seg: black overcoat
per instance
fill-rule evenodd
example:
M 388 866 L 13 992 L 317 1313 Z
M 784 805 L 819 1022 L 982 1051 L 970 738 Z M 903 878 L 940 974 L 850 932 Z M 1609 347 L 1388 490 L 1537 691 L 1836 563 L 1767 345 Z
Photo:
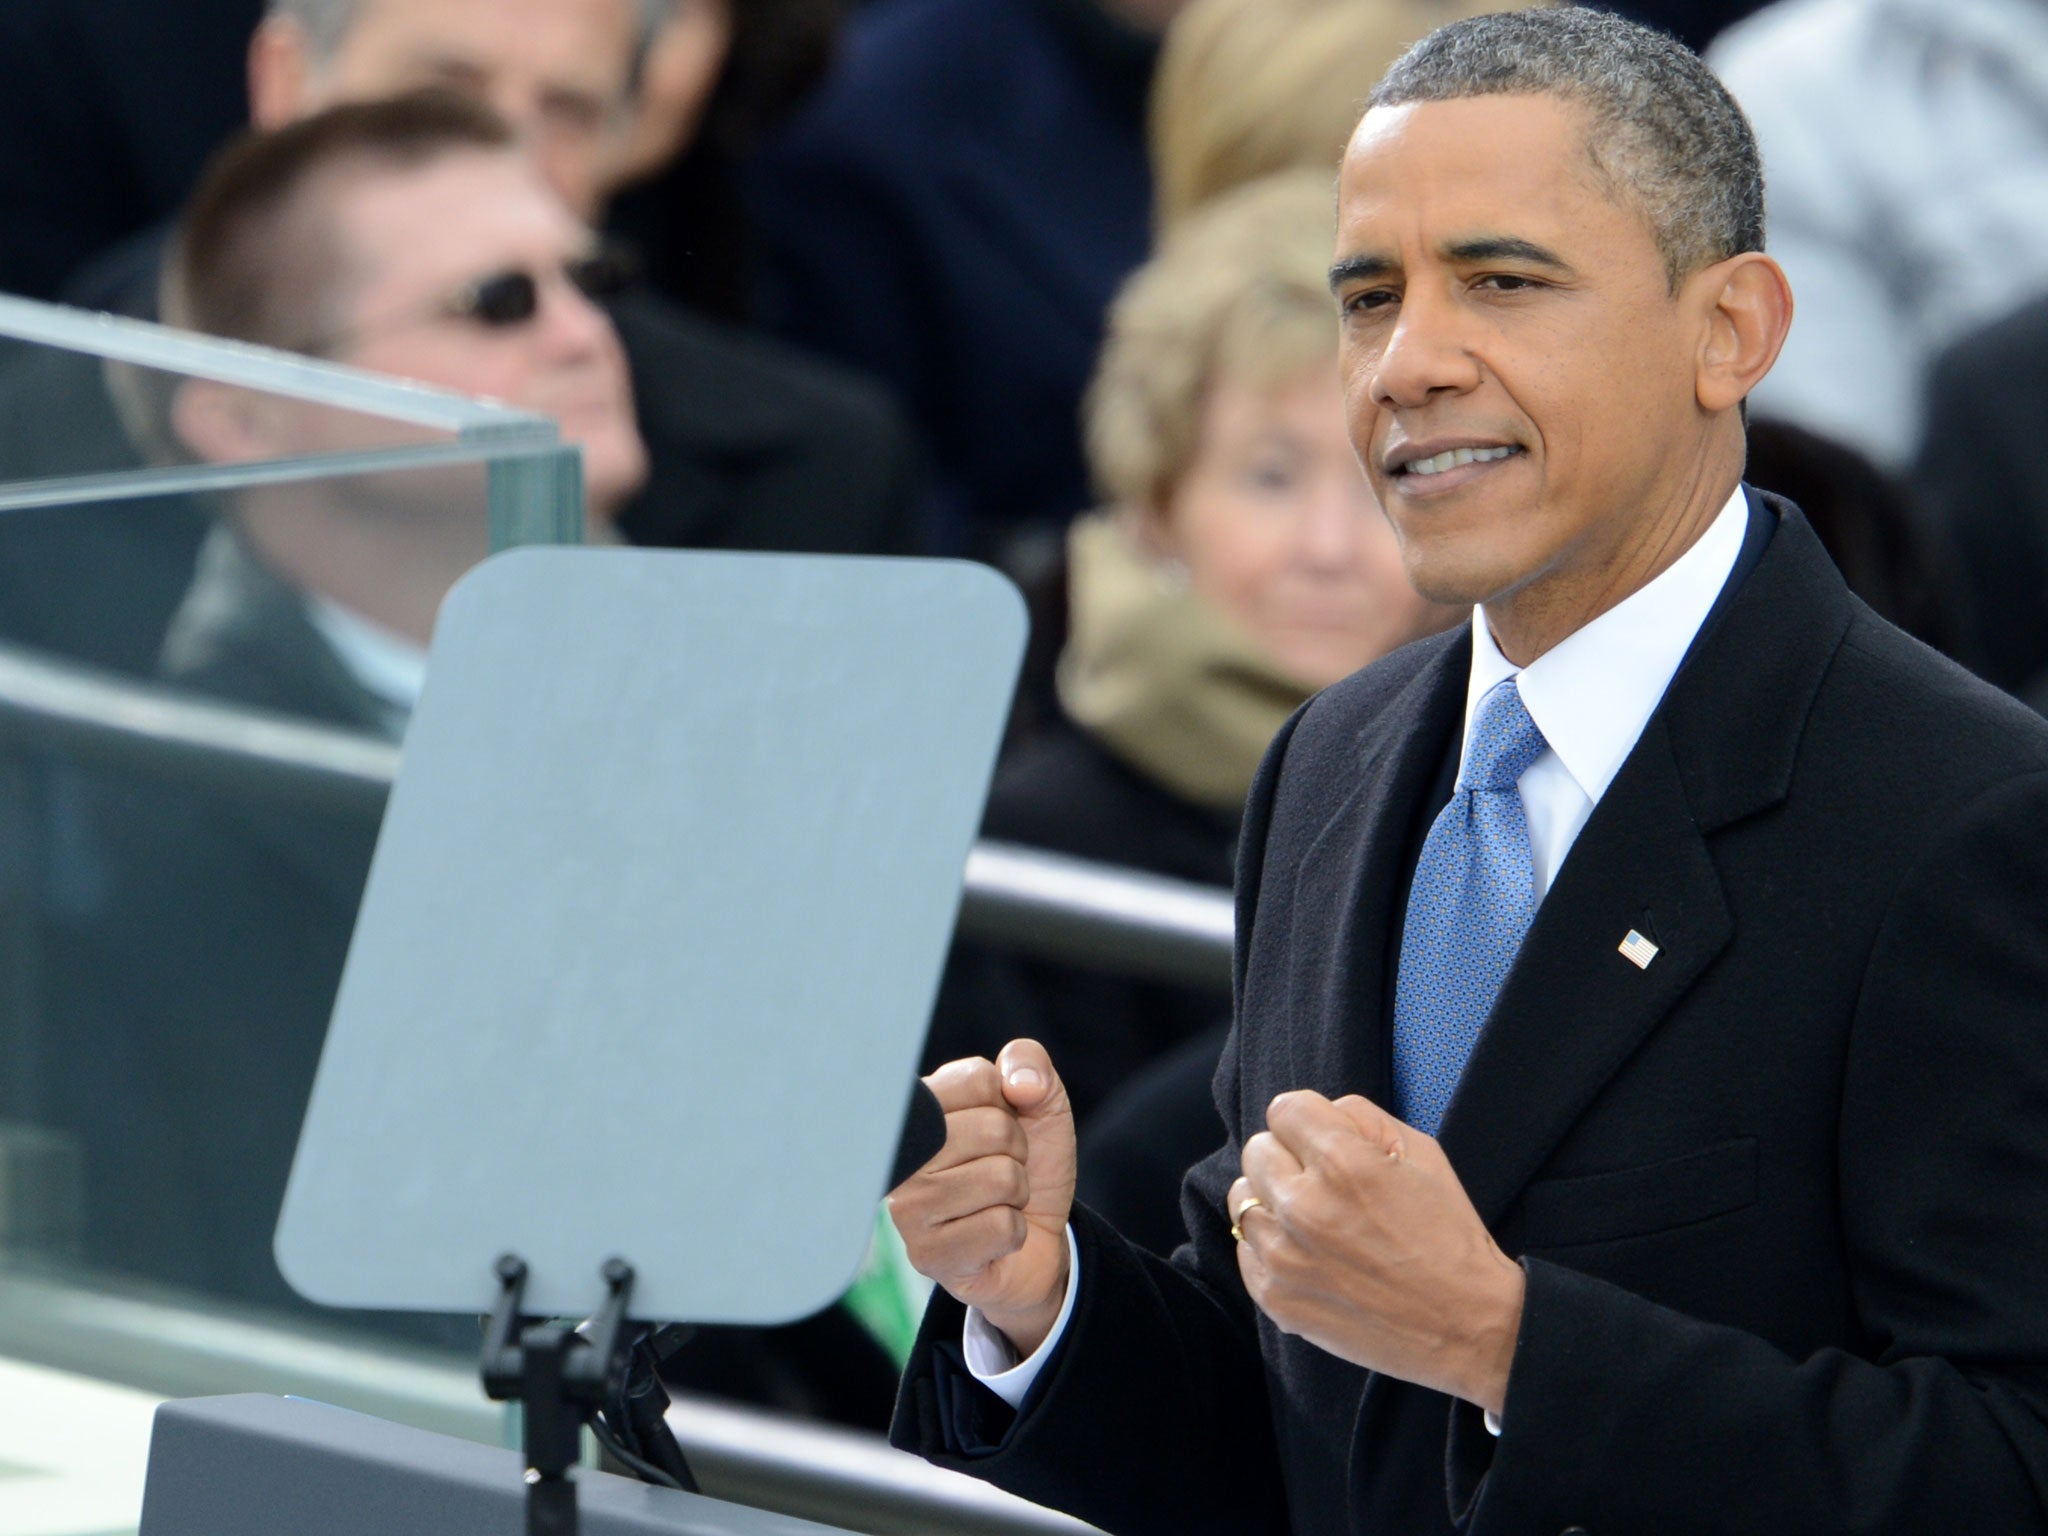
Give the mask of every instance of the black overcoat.
M 1558 872 L 1448 1110 L 1440 1140 L 1481 1215 L 1528 1272 L 1527 1300 L 1498 1441 L 1471 1407 L 1342 1362 L 1258 1318 L 1238 1280 L 1223 1198 L 1272 1097 L 1299 1087 L 1385 1100 L 1390 953 L 1414 845 L 1461 724 L 1471 641 L 1464 631 L 1414 645 L 1317 697 L 1275 741 L 1251 798 L 1240 856 L 1237 1023 L 1216 1080 L 1228 1143 L 1190 1175 L 1184 1200 L 1192 1238 L 1171 1264 L 1142 1255 L 1084 1210 L 1076 1213 L 1082 1280 L 1069 1333 L 1018 1416 L 965 1376 L 956 1354 L 962 1313 L 940 1293 L 898 1403 L 897 1442 L 1120 1532 L 1618 1533 L 2048 1531 L 2048 724 L 1879 620 L 1848 594 L 1802 517 L 1780 504 L 1775 536 L 1701 638 Z M 1632 928 L 1660 946 L 1646 969 L 1617 951 Z

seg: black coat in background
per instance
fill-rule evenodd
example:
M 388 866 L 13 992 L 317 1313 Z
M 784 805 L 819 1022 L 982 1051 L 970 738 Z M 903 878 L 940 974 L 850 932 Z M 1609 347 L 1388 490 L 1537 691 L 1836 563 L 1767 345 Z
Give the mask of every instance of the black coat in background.
M 1119 283 L 1148 255 L 1151 190 L 1143 124 L 1156 44 L 1113 23 L 1100 0 L 879 0 L 849 21 L 836 66 L 815 97 L 748 168 L 766 317 L 791 342 L 819 350 L 887 383 L 931 448 L 946 552 L 994 553 L 1019 525 L 1060 527 L 1091 503 L 1078 429 L 1080 400 L 1100 346 L 1104 312 Z
M 619 527 L 633 543 L 650 547 L 873 555 L 914 554 L 921 546 L 925 488 L 922 465 L 902 417 L 877 387 L 843 369 L 709 320 L 649 293 L 618 300 L 610 309 L 629 361 L 639 423 L 649 454 L 648 484 L 620 513 Z
M 2048 296 L 1957 343 L 1938 360 L 1930 376 L 1927 429 L 1916 472 L 1919 492 L 1936 515 L 1958 554 L 1975 642 L 1974 658 L 1987 678 L 2048 710 Z
M 1314 699 L 1276 742 L 1253 790 L 1240 858 L 1237 1026 L 1216 1082 L 1230 1143 L 1191 1175 L 1184 1202 L 1192 1240 L 1172 1265 L 1141 1254 L 1080 1210 L 1080 1287 L 1069 1333 L 1020 1418 L 966 1378 L 956 1356 L 962 1310 L 939 1298 L 899 1402 L 898 1442 L 1117 1532 L 1635 1533 L 1994 1531 L 2011 1536 L 2048 1527 L 2048 724 L 1885 625 L 1851 597 L 1801 518 L 1787 512 L 1758 563 L 1701 638 L 1556 875 L 1450 1106 L 1439 1139 L 1483 1220 L 1528 1272 L 1526 1305 L 1498 1441 L 1470 1405 L 1353 1367 L 1270 1326 L 1240 1287 L 1223 1198 L 1266 1103 L 1290 1088 L 1387 1099 L 1389 1003 L 1403 892 L 1461 725 L 1471 642 L 1463 629 L 1402 651 Z M 1632 928 L 1661 946 L 1646 970 L 1616 952 Z
M 53 299 L 76 268 L 98 251 L 170 215 L 184 199 L 210 153 L 246 120 L 245 58 L 249 39 L 263 10 L 263 0 L 6 0 L 0 7 L 0 262 L 0 289 Z

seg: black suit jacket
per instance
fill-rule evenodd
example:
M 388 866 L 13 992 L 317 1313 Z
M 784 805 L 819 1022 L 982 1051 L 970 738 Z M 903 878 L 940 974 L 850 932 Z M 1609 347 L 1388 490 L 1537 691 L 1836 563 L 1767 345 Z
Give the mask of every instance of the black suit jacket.
M 1445 1117 L 1440 1140 L 1483 1218 L 1529 1279 L 1500 1440 L 1467 1404 L 1353 1368 L 1258 1317 L 1238 1281 L 1223 1196 L 1272 1096 L 1300 1086 L 1385 1100 L 1390 944 L 1417 830 L 1460 722 L 1470 655 L 1464 631 L 1412 646 L 1312 700 L 1275 742 L 1253 792 L 1240 854 L 1237 1024 L 1216 1080 L 1228 1143 L 1190 1175 L 1184 1201 L 1191 1239 L 1170 1264 L 1141 1254 L 1080 1210 L 1081 1284 L 1069 1333 L 1018 1417 L 968 1379 L 956 1356 L 960 1308 L 935 1304 L 899 1404 L 898 1442 L 1117 1531 L 1625 1532 L 2042 1531 L 2048 1471 L 2048 729 L 2034 716 L 1883 623 L 1849 595 L 1802 519 L 1788 509 L 1768 549 L 1698 643 L 1556 876 Z M 1646 970 L 1617 953 L 1630 928 L 1661 946 Z

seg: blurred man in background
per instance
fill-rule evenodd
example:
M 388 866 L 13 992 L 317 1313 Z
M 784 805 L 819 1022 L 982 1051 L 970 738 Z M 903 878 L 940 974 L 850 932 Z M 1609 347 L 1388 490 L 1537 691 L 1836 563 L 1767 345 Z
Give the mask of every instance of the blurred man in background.
M 901 553 L 915 546 L 918 484 L 900 423 L 869 385 L 765 343 L 728 332 L 648 295 L 636 293 L 611 305 L 632 369 L 640 423 L 652 460 L 645 488 L 620 514 L 619 529 L 634 542 L 656 545 L 854 553 Z M 574 212 L 593 219 L 631 117 L 642 46 L 665 13 L 629 0 L 274 0 L 249 47 L 250 116 L 257 127 L 273 128 L 329 106 L 435 86 L 484 99 L 510 123 L 542 174 Z
M 648 475 L 624 352 L 611 322 L 596 302 L 615 276 L 589 228 L 558 199 L 500 118 L 463 98 L 435 93 L 336 108 L 244 140 L 221 157 L 181 221 L 164 279 L 163 311 L 174 323 L 203 333 L 317 355 L 472 396 L 486 396 L 556 419 L 566 441 L 582 449 L 589 524 L 599 539 Z M 449 586 L 488 552 L 485 487 L 480 469 L 433 476 L 343 477 L 246 494 L 209 538 L 197 580 L 169 634 L 168 675 L 261 706 L 378 730 L 413 701 L 395 686 L 400 656 L 416 690 L 435 616 Z M 390 441 L 390 429 L 332 409 L 189 380 L 174 395 L 169 433 L 199 459 L 231 462 L 346 450 Z M 317 675 L 337 686 L 348 672 L 370 698 L 347 704 L 348 689 L 307 687 Z M 287 587 L 301 599 L 303 623 L 278 598 Z M 339 669 L 312 661 L 324 649 Z
M 734 333 L 644 293 L 607 301 L 630 367 L 638 426 L 650 463 L 643 485 L 618 511 L 617 528 L 630 541 L 647 545 L 852 553 L 907 553 L 916 545 L 922 481 L 901 420 L 874 387 L 766 342 Z M 249 45 L 249 95 L 256 126 L 275 127 L 339 102 L 373 100 L 436 84 L 498 107 L 546 180 L 572 209 L 593 212 L 628 120 L 647 14 L 628 0 L 276 0 Z M 0 634 L 116 667 L 147 670 L 171 608 L 189 580 L 201 530 L 196 518 L 131 519 L 113 511 L 69 509 L 63 517 L 10 527 L 0 571 Z M 0 380 L 0 476 L 119 467 L 123 444 L 95 371 L 67 358 L 40 356 Z M 74 286 L 74 298 L 152 318 L 164 236 L 157 231 L 114 254 Z
M 476 96 L 512 125 L 541 174 L 579 216 L 589 219 L 596 210 L 601 166 L 630 117 L 630 80 L 643 38 L 643 19 L 633 0 L 329 0 L 273 0 L 248 45 L 250 117 L 258 128 L 275 128 L 330 105 L 430 87 Z
M 649 295 L 631 295 L 611 306 L 632 367 L 640 423 L 653 460 L 644 492 L 620 511 L 619 527 L 634 542 L 659 545 L 852 553 L 906 553 L 914 546 L 918 487 L 901 425 L 873 389 L 833 369 L 709 324 Z M 251 119 L 271 128 L 339 102 L 372 100 L 430 84 L 478 96 L 507 118 L 546 179 L 578 215 L 594 220 L 621 140 L 631 123 L 641 49 L 666 19 L 667 8 L 626 0 L 275 0 L 250 45 Z M 705 71 L 695 87 L 707 95 L 713 78 Z

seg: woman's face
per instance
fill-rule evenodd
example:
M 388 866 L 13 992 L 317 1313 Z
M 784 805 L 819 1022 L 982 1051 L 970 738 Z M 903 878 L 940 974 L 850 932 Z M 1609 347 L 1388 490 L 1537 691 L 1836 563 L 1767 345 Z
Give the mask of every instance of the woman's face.
M 1165 504 L 1147 519 L 1147 541 L 1155 551 L 1184 565 L 1191 588 L 1236 622 L 1285 671 L 1310 686 L 1325 687 L 1414 638 L 1450 624 L 1460 613 L 1424 601 L 1407 582 L 1397 541 L 1357 461 L 1349 438 L 1335 357 L 1267 389 L 1220 381 L 1204 401 L 1195 456 Z

